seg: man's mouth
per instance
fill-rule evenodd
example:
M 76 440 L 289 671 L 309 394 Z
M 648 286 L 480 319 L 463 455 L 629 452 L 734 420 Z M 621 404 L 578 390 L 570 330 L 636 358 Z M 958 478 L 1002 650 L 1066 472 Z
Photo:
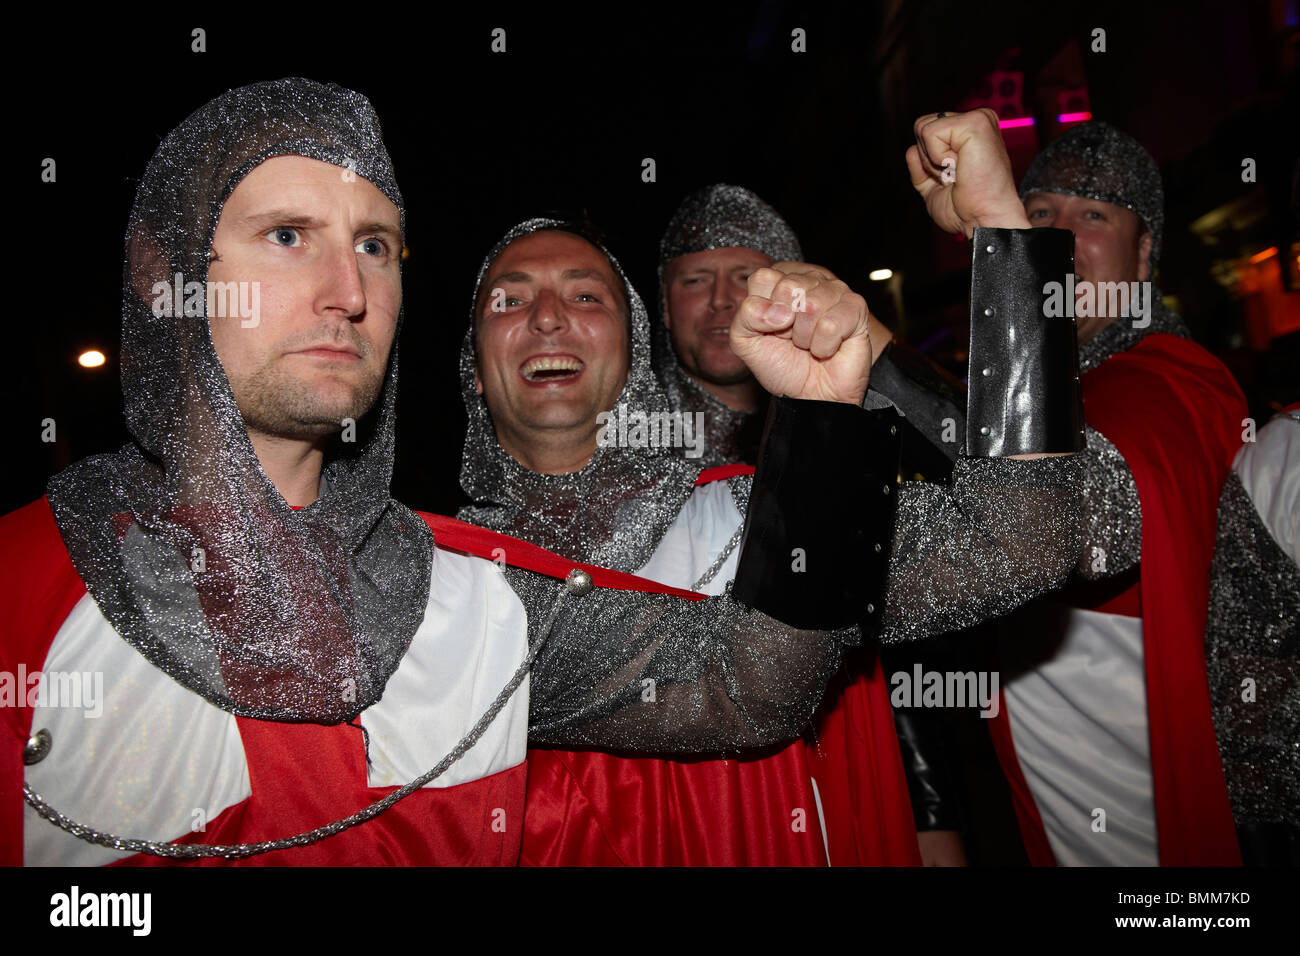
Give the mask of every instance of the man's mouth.
M 731 325 L 726 325 L 708 328 L 704 330 L 705 337 L 710 339 L 715 338 L 725 338 L 729 339 Z
M 320 346 L 297 351 L 297 354 L 332 360 L 344 361 L 359 360 L 360 356 L 355 350 L 351 349 L 328 346 Z
M 585 367 L 582 361 L 571 355 L 548 355 L 546 356 L 535 356 L 525 361 L 519 369 L 521 375 L 527 382 L 540 384 L 575 379 Z

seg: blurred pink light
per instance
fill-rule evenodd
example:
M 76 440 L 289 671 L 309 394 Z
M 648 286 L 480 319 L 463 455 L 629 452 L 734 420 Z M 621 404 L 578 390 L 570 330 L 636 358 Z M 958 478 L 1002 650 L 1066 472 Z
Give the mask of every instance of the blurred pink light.
M 1016 118 L 999 120 L 999 129 L 1033 126 L 1036 123 L 1033 117 Z
M 1075 112 L 1059 114 L 1057 119 L 1058 123 L 1062 123 L 1081 122 L 1091 120 L 1093 114 L 1085 111 L 1083 112 Z

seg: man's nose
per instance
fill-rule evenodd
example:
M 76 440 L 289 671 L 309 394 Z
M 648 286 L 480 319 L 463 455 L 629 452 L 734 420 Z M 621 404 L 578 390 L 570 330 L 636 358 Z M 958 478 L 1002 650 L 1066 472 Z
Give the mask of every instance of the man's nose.
M 357 255 L 352 246 L 341 244 L 331 249 L 322 262 L 322 273 L 317 312 L 325 313 L 330 312 L 340 313 L 348 319 L 355 319 L 365 314 L 366 298 L 363 280 L 357 259 Z
M 746 291 L 738 291 L 736 285 L 729 277 L 722 275 L 717 275 L 712 278 L 712 284 L 710 306 L 713 312 L 724 311 L 735 308 L 744 297 Z M 742 286 L 742 290 L 746 287 Z
M 530 328 L 538 333 L 549 334 L 567 328 L 567 313 L 564 307 L 564 303 L 558 294 L 551 290 L 543 289 L 538 294 L 535 300 L 530 318 Z

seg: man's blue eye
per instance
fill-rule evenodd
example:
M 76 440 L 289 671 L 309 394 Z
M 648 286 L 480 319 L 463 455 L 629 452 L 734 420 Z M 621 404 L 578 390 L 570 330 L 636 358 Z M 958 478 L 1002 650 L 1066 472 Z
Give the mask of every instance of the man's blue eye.
M 297 231 L 290 227 L 278 227 L 267 233 L 267 237 L 277 244 L 289 247 L 299 244 L 299 237 Z
M 357 251 L 361 251 L 368 255 L 375 256 L 383 255 L 386 251 L 386 246 L 381 240 L 374 238 L 369 238 L 358 244 Z
M 599 299 L 594 295 L 590 293 L 579 293 L 578 296 L 579 300 L 584 298 L 593 302 L 599 302 Z

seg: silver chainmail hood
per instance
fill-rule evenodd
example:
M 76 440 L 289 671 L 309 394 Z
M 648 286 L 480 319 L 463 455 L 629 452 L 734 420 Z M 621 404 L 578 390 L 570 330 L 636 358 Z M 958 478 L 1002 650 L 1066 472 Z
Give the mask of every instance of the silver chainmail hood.
M 1162 180 L 1155 159 L 1134 138 L 1107 124 L 1099 121 L 1082 124 L 1065 133 L 1033 160 L 1021 184 L 1019 194 L 1023 200 L 1036 193 L 1053 193 L 1107 202 L 1133 211 L 1151 234 L 1150 270 L 1153 276 L 1162 247 L 1164 219 Z M 1111 355 L 1129 349 L 1148 334 L 1163 333 L 1185 338 L 1191 337 L 1180 317 L 1165 306 L 1154 280 L 1151 284 L 1151 325 L 1141 328 L 1122 318 L 1110 323 L 1079 349 L 1081 374 L 1095 367 Z
M 460 511 L 461 519 L 529 541 L 566 557 L 632 573 L 643 566 L 693 490 L 702 463 L 681 458 L 667 448 L 598 447 L 588 465 L 572 474 L 546 475 L 528 470 L 500 447 L 485 400 L 474 389 L 473 308 L 471 304 L 471 326 L 464 337 L 460 363 L 463 396 L 469 420 L 462 461 L 461 486 L 475 504 Z M 649 320 L 643 303 L 615 258 L 599 244 L 593 243 L 608 259 L 626 291 L 630 313 L 631 353 L 628 379 L 615 406 L 630 415 L 636 412 L 659 413 L 673 409 L 651 371 Z M 540 230 L 573 228 L 558 219 L 534 218 L 514 226 L 489 252 L 480 269 L 471 303 L 476 303 L 491 264 L 511 242 Z
M 1150 263 L 1153 274 L 1162 248 L 1164 217 L 1162 180 L 1157 165 L 1149 152 L 1130 136 L 1104 122 L 1096 121 L 1077 126 L 1065 133 L 1038 155 L 1027 170 L 1019 191 L 1022 201 L 1035 193 L 1046 192 L 1103 201 L 1129 209 L 1137 215 L 1152 236 Z
M 723 247 L 742 247 L 755 249 L 777 261 L 802 261 L 803 255 L 797 236 L 777 211 L 752 192 L 740 186 L 716 184 L 694 192 L 683 201 L 671 219 L 659 244 L 660 315 L 653 327 L 652 348 L 654 368 L 673 409 L 704 413 L 706 443 L 702 461 L 707 466 L 751 460 L 756 452 L 762 416 L 757 413 L 734 411 L 709 393 L 683 369 L 673 349 L 665 321 L 668 305 L 664 279 L 666 263 L 681 256 Z
M 328 446 L 320 498 L 295 512 L 261 469 L 210 334 L 205 302 L 187 316 L 157 318 L 143 292 L 159 282 L 207 282 L 210 245 L 225 201 L 250 170 L 269 157 L 298 154 L 353 170 L 404 210 L 376 114 L 365 96 L 294 77 L 230 90 L 195 112 L 162 140 L 138 187 L 127 230 L 122 302 L 121 375 L 127 425 L 134 440 L 115 453 L 87 458 L 51 478 L 48 500 L 73 564 L 105 617 L 125 640 L 177 681 L 232 714 L 262 719 L 332 723 L 350 720 L 379 698 L 424 616 L 434 544 L 425 523 L 389 496 L 394 450 L 397 349 L 394 343 L 378 404 L 358 423 L 355 443 Z

